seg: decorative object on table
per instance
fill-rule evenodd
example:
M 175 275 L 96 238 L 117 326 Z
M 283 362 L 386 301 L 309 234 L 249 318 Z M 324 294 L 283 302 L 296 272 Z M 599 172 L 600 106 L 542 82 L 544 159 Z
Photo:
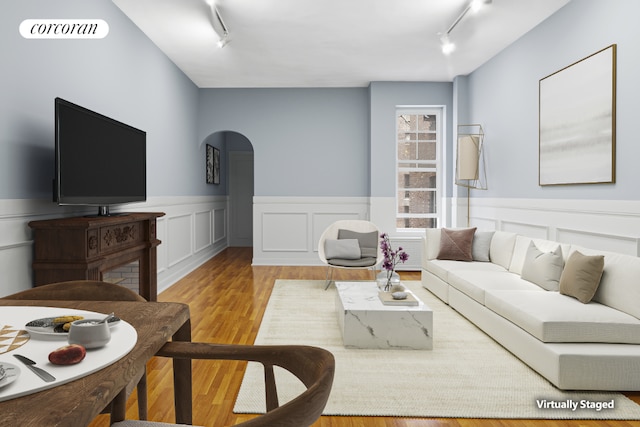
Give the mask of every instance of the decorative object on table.
M 33 335 L 34 339 L 50 336 L 58 336 L 63 339 L 67 337 L 72 322 L 71 317 L 80 317 L 74 320 L 82 320 L 84 316 L 71 316 L 63 315 L 63 316 L 43 318 L 30 321 L 25 326 L 26 331 L 32 335 Z M 112 327 L 118 324 L 121 320 L 116 315 L 107 320 L 108 325 Z M 98 322 L 99 319 L 92 319 Z M 67 320 L 71 320 L 71 322 L 67 322 Z M 67 328 L 64 327 L 68 324 Z
M 391 291 L 393 285 L 400 285 L 400 277 L 395 271 L 396 267 L 399 262 L 403 263 L 408 260 L 409 256 L 403 249 L 402 247 L 398 247 L 398 250 L 393 250 L 389 237 L 387 233 L 382 233 L 380 236 L 380 247 L 384 258 L 382 265 L 383 270 L 378 275 L 376 279 L 378 285 L 381 290 L 387 292 Z
M 484 140 L 484 132 L 481 125 L 477 124 L 471 124 L 469 125 L 458 125 L 457 147 L 456 154 L 456 167 L 455 184 L 459 186 L 467 188 L 467 227 L 470 222 L 470 189 L 474 189 L 487 190 L 486 167 L 483 148 Z
M 14 327 L 9 325 L 0 325 L 0 354 L 6 353 L 18 348 L 23 345 L 29 340 L 30 336 L 28 332 L 19 328 Z
M 554 73 L 541 79 L 539 84 L 539 186 L 552 185 L 610 183 L 615 183 L 616 69 L 616 45 L 613 44 Z
M 20 370 L 18 366 L 3 361 L 0 365 L 0 370 L 4 372 L 4 374 L 0 374 L 0 388 L 10 384 L 18 378 L 20 374 Z
M 77 364 L 85 358 L 86 354 L 86 349 L 82 345 L 74 344 L 70 344 L 59 348 L 51 352 L 48 356 L 49 361 L 53 364 L 58 365 L 70 365 Z
M 103 347 L 105 345 L 110 341 L 111 335 L 108 322 L 95 319 L 84 319 L 72 322 L 68 337 L 69 344 L 78 344 L 88 349 Z
M 381 302 L 383 305 L 396 306 L 419 306 L 419 301 L 409 292 L 384 292 L 382 291 L 378 293 Z M 393 296 L 400 293 L 405 295 L 403 299 L 399 299 Z

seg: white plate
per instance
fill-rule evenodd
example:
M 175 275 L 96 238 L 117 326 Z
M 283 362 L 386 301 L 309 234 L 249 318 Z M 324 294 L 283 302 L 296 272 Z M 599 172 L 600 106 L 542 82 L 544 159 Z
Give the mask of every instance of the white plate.
M 20 371 L 19 367 L 10 363 L 0 362 L 0 366 L 4 367 L 5 373 L 5 377 L 0 380 L 0 388 L 12 383 L 14 381 L 19 377 L 21 371 Z
M 49 317 L 47 318 L 36 319 L 29 322 L 25 325 L 25 330 L 36 336 L 40 335 L 42 336 L 67 338 L 68 332 L 62 330 L 62 324 L 54 324 L 53 321 L 56 317 Z M 109 326 L 112 327 L 118 324 L 121 319 L 115 316 L 108 321 Z M 92 318 L 85 318 L 85 320 L 89 319 L 94 320 L 102 320 L 102 318 L 90 319 Z

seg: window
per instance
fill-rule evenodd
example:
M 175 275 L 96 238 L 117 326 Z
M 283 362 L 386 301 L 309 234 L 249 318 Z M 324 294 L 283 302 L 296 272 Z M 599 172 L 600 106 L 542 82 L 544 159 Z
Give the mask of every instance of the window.
M 396 221 L 398 229 L 409 229 L 432 228 L 437 227 L 441 210 L 439 206 L 440 196 L 440 156 L 442 136 L 441 125 L 442 109 L 432 109 L 410 110 L 402 109 L 397 111 L 397 204 Z

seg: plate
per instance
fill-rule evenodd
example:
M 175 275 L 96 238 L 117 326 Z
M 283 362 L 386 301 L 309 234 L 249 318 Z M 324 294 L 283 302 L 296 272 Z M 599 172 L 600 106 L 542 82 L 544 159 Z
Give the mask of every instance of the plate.
M 55 324 L 52 321 L 58 317 L 48 317 L 30 321 L 25 325 L 25 329 L 30 333 L 37 335 L 68 337 L 68 332 L 62 329 L 63 324 L 59 323 Z M 121 319 L 114 315 L 108 322 L 109 326 L 112 327 L 118 324 Z M 97 318 L 96 320 L 101 320 L 101 318 Z M 83 318 L 86 320 L 91 318 Z
M 0 381 L 0 388 L 12 383 L 19 377 L 20 371 L 19 367 L 10 363 L 0 362 L 0 366 L 4 369 L 5 375 Z

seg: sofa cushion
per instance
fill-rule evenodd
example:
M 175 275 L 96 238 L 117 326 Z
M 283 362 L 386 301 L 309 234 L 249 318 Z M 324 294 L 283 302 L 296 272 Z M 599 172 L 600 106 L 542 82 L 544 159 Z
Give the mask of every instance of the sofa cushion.
M 563 271 L 559 285 L 559 290 L 562 294 L 573 297 L 584 303 L 589 303 L 595 294 L 600 282 L 603 273 L 604 265 L 604 255 L 598 255 L 588 256 L 576 251 L 571 254 Z
M 485 306 L 523 329 L 538 339 L 544 342 L 569 343 L 615 343 L 640 344 L 640 320 L 630 315 L 598 303 L 581 304 L 573 298 L 556 292 L 550 292 L 495 290 L 488 290 L 485 294 Z
M 373 257 L 363 257 L 365 258 L 353 259 L 345 259 L 337 258 L 327 259 L 328 264 L 338 267 L 366 267 L 375 266 L 377 259 Z
M 535 238 L 531 238 L 520 235 L 517 235 L 513 250 L 512 259 L 508 270 L 521 275 L 525 260 L 526 255 L 531 242 L 532 242 L 543 252 L 553 252 L 560 244 L 563 257 L 566 262 L 570 249 L 570 245 L 566 244 L 563 244 L 553 241 Z
M 491 262 L 499 265 L 507 269 L 509 269 L 512 257 L 515 241 L 517 235 L 515 233 L 500 231 L 496 231 L 492 238 L 490 246 L 490 256 Z
M 549 291 L 557 291 L 559 287 L 559 281 L 563 270 L 564 262 L 562 255 L 561 247 L 558 245 L 556 249 L 552 252 L 544 252 L 539 249 L 533 241 L 531 241 L 523 265 L 521 277 L 526 280 L 536 284 Z
M 545 291 L 538 286 L 521 278 L 520 276 L 506 271 L 474 270 L 457 270 L 449 272 L 449 284 L 481 304 L 485 305 L 485 292 L 488 290 L 525 290 L 543 292 Z
M 361 252 L 358 240 L 356 239 L 327 239 L 325 242 L 325 257 L 328 259 L 336 258 L 349 259 L 357 259 L 361 258 Z
M 640 278 L 640 258 L 636 256 L 626 255 L 618 253 L 600 251 L 584 248 L 572 246 L 572 250 L 577 250 L 586 255 L 604 255 L 604 269 L 600 284 L 593 300 L 602 304 L 615 308 L 640 319 L 640 286 L 637 279 Z
M 473 271 L 506 271 L 504 268 L 496 264 L 483 262 L 478 262 L 474 261 L 470 262 L 463 262 L 448 260 L 444 260 L 432 259 L 434 260 L 429 260 L 424 263 L 423 268 L 446 282 L 449 282 L 449 273 L 452 272 L 468 270 Z
M 458 229 L 441 229 L 440 245 L 440 249 L 438 253 L 437 259 L 444 260 L 471 261 L 473 260 L 472 251 L 472 244 L 476 228 Z
M 491 240 L 495 232 L 493 231 L 476 231 L 473 238 L 472 247 L 472 256 L 474 261 L 490 262 L 490 248 Z

